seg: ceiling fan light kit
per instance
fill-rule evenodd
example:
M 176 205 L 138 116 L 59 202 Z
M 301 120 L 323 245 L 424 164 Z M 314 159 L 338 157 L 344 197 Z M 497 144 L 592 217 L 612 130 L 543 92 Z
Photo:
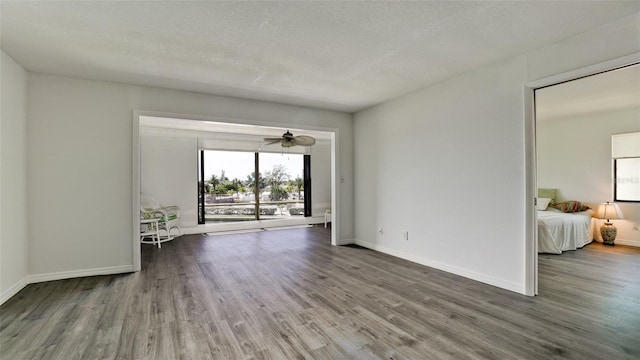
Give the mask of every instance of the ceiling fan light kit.
M 314 145 L 316 141 L 314 137 L 303 135 L 295 136 L 288 130 L 279 138 L 264 138 L 268 145 L 273 144 L 280 142 L 282 147 L 303 146 L 310 146 Z

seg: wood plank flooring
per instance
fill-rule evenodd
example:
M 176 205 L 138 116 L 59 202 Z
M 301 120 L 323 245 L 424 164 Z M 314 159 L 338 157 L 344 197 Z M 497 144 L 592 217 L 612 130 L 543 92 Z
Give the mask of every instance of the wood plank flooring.
M 640 249 L 621 246 L 610 248 L 595 243 L 575 252 L 540 256 L 540 297 L 527 297 L 359 247 L 331 247 L 329 229 L 311 228 L 218 236 L 189 235 L 164 244 L 161 250 L 149 245 L 143 246 L 143 271 L 138 273 L 64 280 L 29 285 L 0 308 L 0 358 L 7 359 L 554 359 L 640 359 Z

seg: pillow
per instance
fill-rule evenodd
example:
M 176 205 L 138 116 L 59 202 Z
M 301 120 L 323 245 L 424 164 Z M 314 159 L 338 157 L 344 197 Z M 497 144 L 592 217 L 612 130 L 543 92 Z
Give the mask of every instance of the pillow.
M 549 198 L 538 198 L 537 201 L 537 210 L 546 211 L 546 210 L 550 203 L 551 199 Z
M 549 198 L 550 200 L 550 204 L 554 204 L 556 199 L 556 194 L 557 190 L 555 189 L 549 189 L 539 188 L 538 191 L 538 198 Z
M 569 201 L 565 202 L 557 203 L 551 206 L 566 213 L 570 213 L 584 211 L 591 209 L 589 207 L 577 201 Z

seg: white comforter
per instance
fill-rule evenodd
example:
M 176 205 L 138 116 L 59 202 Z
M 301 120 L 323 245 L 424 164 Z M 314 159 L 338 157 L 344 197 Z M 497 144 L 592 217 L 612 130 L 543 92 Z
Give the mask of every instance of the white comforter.
M 578 249 L 593 241 L 593 231 L 592 218 L 593 212 L 589 210 L 583 212 L 571 213 L 564 213 L 558 210 L 549 207 L 546 211 L 538 211 L 538 252 L 543 253 L 561 254 L 564 251 Z

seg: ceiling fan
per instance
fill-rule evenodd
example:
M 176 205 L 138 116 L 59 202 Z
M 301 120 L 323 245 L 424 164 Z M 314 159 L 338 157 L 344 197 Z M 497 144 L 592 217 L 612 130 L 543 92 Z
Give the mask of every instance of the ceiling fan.
M 274 144 L 280 142 L 282 147 L 289 147 L 298 145 L 299 146 L 309 146 L 314 145 L 316 141 L 314 137 L 304 135 L 294 136 L 288 129 L 281 137 L 277 138 L 264 138 L 265 141 L 267 141 L 267 145 Z

